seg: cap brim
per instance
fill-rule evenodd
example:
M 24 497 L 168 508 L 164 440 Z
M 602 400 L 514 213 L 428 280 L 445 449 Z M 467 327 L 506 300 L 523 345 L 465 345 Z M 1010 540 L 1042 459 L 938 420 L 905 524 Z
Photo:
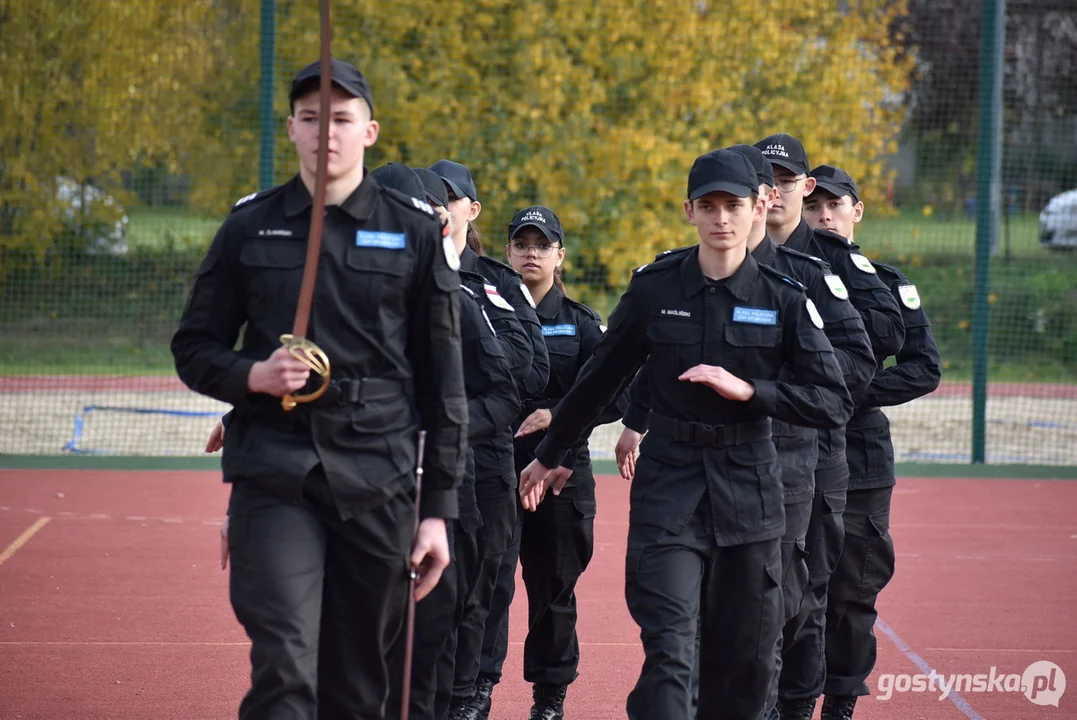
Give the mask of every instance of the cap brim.
M 779 166 L 795 173 L 799 175 L 803 174 L 807 175 L 809 171 L 807 168 L 798 165 L 792 161 L 782 159 L 768 156 L 767 158 L 773 166 Z
M 816 188 L 821 189 L 835 197 L 840 198 L 847 195 L 853 198 L 854 203 L 858 201 L 856 194 L 846 187 L 817 178 L 815 178 L 816 182 Z
M 742 184 L 726 181 L 717 181 L 700 187 L 693 191 L 689 196 L 688 200 L 694 200 L 714 192 L 725 192 L 741 198 L 748 197 L 752 192 L 756 192 L 759 188 L 746 186 Z
M 453 195 L 460 199 L 468 197 L 461 189 L 459 185 L 453 181 L 443 176 L 440 176 Z
M 520 230 L 526 227 L 535 227 L 551 242 L 563 242 L 563 239 L 550 229 L 543 225 L 531 222 L 527 222 L 511 228 L 510 229 L 509 239 L 512 240 Z

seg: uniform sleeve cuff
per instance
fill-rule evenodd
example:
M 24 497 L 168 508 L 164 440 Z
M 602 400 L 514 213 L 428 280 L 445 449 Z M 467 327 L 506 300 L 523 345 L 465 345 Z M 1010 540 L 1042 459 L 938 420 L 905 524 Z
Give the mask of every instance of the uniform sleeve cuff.
M 228 402 L 235 406 L 246 406 L 248 402 L 248 383 L 249 375 L 255 361 L 248 358 L 239 358 L 232 364 L 222 388 Z
M 571 448 L 558 448 L 548 441 L 548 436 L 539 445 L 536 449 L 535 453 L 535 457 L 545 468 L 554 469 L 560 467 Z
M 455 519 L 459 517 L 458 491 L 454 490 L 424 490 L 422 494 L 420 513 L 421 519 L 434 518 Z
M 649 411 L 638 407 L 632 404 L 627 410 L 622 420 L 622 424 L 629 429 L 641 434 L 646 434 L 649 427 Z
M 769 416 L 773 416 L 776 405 L 776 386 L 774 381 L 764 380 L 750 380 L 756 391 L 748 403 L 749 408 L 753 410 Z

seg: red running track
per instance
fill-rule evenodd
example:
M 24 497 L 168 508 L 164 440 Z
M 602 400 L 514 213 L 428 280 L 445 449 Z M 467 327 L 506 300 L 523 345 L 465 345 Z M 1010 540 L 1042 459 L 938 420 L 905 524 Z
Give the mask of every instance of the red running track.
M 217 528 L 228 492 L 215 473 L 0 470 L 0 631 L 0 718 L 198 720 L 232 718 L 247 681 L 247 643 L 228 606 L 226 576 L 217 569 Z M 894 501 L 892 532 L 898 549 L 898 573 L 879 604 L 889 635 L 879 631 L 879 663 L 869 683 L 877 697 L 880 674 L 914 674 L 929 666 L 942 674 L 1021 673 L 1032 661 L 1057 663 L 1072 683 L 1057 707 L 1035 705 L 1018 692 L 960 693 L 960 698 L 938 699 L 939 693 L 896 692 L 888 701 L 869 696 L 858 704 L 857 718 L 895 720 L 970 718 L 1021 720 L 1077 718 L 1077 538 L 1077 483 L 1060 481 L 901 479 Z M 595 557 L 580 587 L 581 677 L 568 693 L 567 717 L 584 720 L 624 717 L 624 701 L 643 661 L 637 633 L 623 602 L 623 561 L 627 522 L 627 485 L 619 478 L 601 478 Z M 526 602 L 522 590 L 512 616 L 512 643 L 504 681 L 495 694 L 493 720 L 527 717 L 531 694 L 520 678 Z

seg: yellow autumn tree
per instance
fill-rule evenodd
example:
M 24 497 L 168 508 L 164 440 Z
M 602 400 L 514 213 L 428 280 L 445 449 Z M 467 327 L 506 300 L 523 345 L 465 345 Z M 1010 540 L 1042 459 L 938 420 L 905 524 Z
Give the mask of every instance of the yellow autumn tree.
M 157 164 L 172 172 L 180 171 L 191 147 L 202 140 L 201 130 L 205 109 L 197 92 L 216 72 L 205 60 L 205 39 L 220 11 L 215 0 L 140 0 L 95 0 L 91 2 L 4 0 L 0 8 L 0 141 L 0 258 L 41 258 L 71 211 L 73 196 L 84 196 L 87 187 L 98 186 L 102 193 L 124 201 L 120 173 L 143 164 Z M 120 205 L 80 203 L 86 212 L 99 214 L 98 222 L 115 222 Z
M 885 203 L 884 155 L 893 152 L 903 112 L 900 101 L 911 69 L 896 59 L 897 42 L 888 34 L 891 21 L 904 7 L 893 0 L 862 0 L 836 12 L 833 0 L 777 0 L 763 4 L 725 0 L 654 0 L 629 4 L 619 0 L 448 0 L 432 5 L 424 0 L 370 3 L 335 0 L 334 5 L 334 54 L 353 60 L 370 78 L 383 131 L 368 165 L 391 161 L 425 165 L 445 156 L 470 165 L 485 209 L 478 223 L 498 253 L 510 218 L 517 209 L 534 202 L 549 205 L 562 216 L 571 249 L 569 264 L 597 290 L 624 287 L 629 270 L 665 248 L 694 240 L 681 211 L 688 169 L 697 154 L 738 142 L 753 143 L 774 132 L 787 132 L 802 138 L 813 164 L 840 164 L 859 181 L 866 201 L 877 207 Z M 315 6 L 290 3 L 279 12 L 278 65 L 289 73 L 317 56 L 318 26 Z

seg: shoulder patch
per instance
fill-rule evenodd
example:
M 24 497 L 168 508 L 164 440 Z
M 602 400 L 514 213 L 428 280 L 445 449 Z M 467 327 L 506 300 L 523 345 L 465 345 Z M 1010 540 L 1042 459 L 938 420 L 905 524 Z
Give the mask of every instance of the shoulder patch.
M 898 286 L 898 291 L 899 297 L 905 307 L 911 310 L 915 310 L 920 309 L 921 303 L 916 286 L 911 284 Z
M 485 309 L 480 307 L 480 310 L 485 320 L 488 327 L 493 335 L 496 337 L 497 333 Z
M 494 306 L 507 311 L 514 312 L 512 305 L 500 295 L 495 285 L 488 284 L 484 284 L 484 290 L 487 297 Z
M 858 253 L 851 253 L 850 257 L 854 265 L 863 272 L 871 274 L 876 274 L 876 270 L 869 259 Z
M 824 325 L 822 318 L 812 300 L 810 298 L 805 301 L 809 316 L 812 322 L 818 329 L 822 329 Z
M 455 249 L 455 245 L 452 237 L 448 235 L 444 235 L 442 241 L 443 251 L 447 263 L 450 268 L 455 271 L 459 271 L 461 266 L 459 257 Z
M 605 333 L 608 328 L 606 325 L 602 324 L 600 324 L 599 327 L 601 332 L 604 333 Z
M 525 299 L 528 303 L 533 309 L 537 307 L 535 302 L 527 287 L 524 283 L 520 283 L 520 289 Z
M 770 266 L 760 264 L 759 266 L 760 270 L 769 274 L 791 286 L 799 290 L 804 291 L 806 287 L 801 283 L 778 270 Z
M 849 295 L 848 291 L 840 277 L 834 274 L 825 274 L 824 280 L 833 295 L 840 300 L 849 300 Z

